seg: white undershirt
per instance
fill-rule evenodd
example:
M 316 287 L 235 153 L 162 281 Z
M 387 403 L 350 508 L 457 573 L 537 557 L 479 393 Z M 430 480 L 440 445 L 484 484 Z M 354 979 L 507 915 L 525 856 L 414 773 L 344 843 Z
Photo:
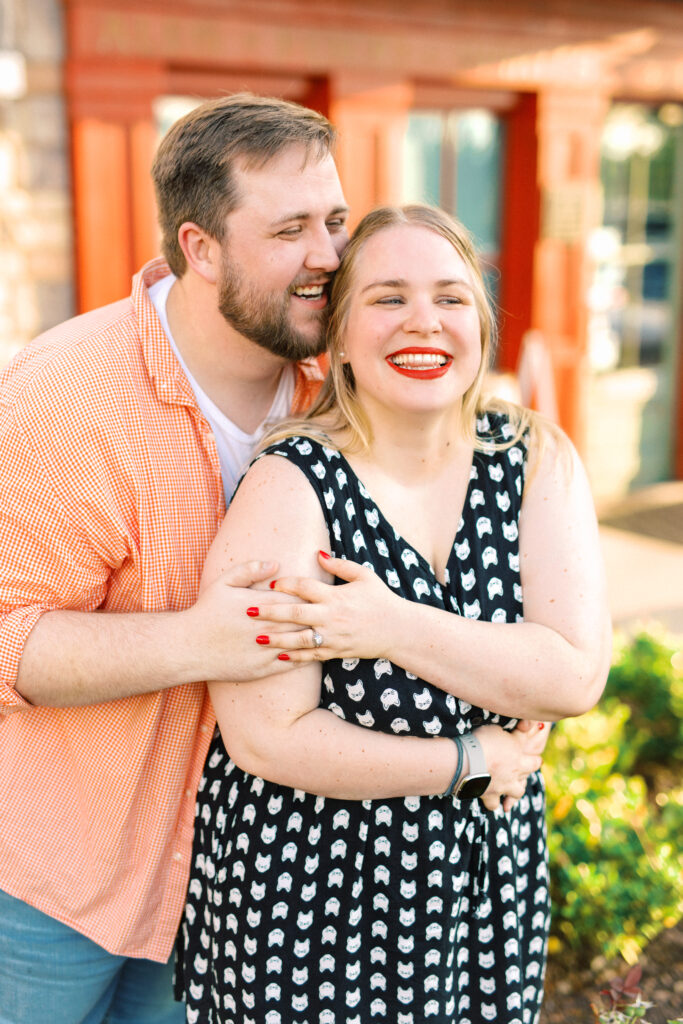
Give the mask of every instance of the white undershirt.
M 273 402 L 264 420 L 253 434 L 246 434 L 239 428 L 217 407 L 200 387 L 188 370 L 170 330 L 166 310 L 167 297 L 176 278 L 171 274 L 156 282 L 147 290 L 172 348 L 186 375 L 200 409 L 211 427 L 217 447 L 226 504 L 229 504 L 238 482 L 248 465 L 254 450 L 268 426 L 289 414 L 295 387 L 295 371 L 293 366 L 283 369 Z

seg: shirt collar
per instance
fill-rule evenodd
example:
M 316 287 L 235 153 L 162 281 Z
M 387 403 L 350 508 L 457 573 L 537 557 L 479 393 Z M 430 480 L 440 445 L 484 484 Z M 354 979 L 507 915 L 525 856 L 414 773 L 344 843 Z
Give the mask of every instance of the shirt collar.
M 173 351 L 147 290 L 158 281 L 172 272 L 163 258 L 160 257 L 147 262 L 133 278 L 132 293 L 131 297 L 136 318 L 139 325 L 143 353 L 151 379 L 160 399 L 166 402 L 196 406 L 196 401 L 188 380 Z
M 197 407 L 196 399 L 187 378 L 173 352 L 148 293 L 148 289 L 159 280 L 172 272 L 163 258 L 159 257 L 147 262 L 133 278 L 131 299 L 140 330 L 142 348 L 146 364 L 159 398 L 163 401 Z M 292 408 L 292 413 L 300 413 L 307 409 L 318 393 L 328 367 L 327 355 L 302 360 L 296 364 L 296 377 Z

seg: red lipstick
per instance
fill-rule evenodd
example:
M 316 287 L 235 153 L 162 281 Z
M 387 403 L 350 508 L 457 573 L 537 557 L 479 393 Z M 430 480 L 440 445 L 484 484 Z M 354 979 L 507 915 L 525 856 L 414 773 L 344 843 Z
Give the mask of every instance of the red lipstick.
M 399 350 L 386 357 L 387 364 L 395 371 L 400 374 L 414 379 L 431 380 L 444 376 L 448 371 L 452 362 L 452 356 L 442 350 L 425 347 L 411 347 Z M 412 356 L 414 355 L 440 357 L 446 361 L 437 365 L 429 365 L 429 362 L 420 364 L 408 361 L 403 366 L 391 361 L 399 356 Z

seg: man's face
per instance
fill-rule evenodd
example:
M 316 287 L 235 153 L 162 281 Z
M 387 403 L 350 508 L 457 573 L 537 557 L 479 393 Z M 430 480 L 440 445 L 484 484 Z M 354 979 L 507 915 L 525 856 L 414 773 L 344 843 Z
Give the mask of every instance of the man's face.
M 221 276 L 218 285 L 219 310 L 230 325 L 245 337 L 276 355 L 293 361 L 324 351 L 323 318 L 329 299 L 330 281 L 349 238 L 345 224 L 348 210 L 332 157 L 328 154 L 322 159 L 307 158 L 304 149 L 297 145 L 289 148 L 260 169 L 235 171 L 241 198 L 238 208 L 228 215 Z

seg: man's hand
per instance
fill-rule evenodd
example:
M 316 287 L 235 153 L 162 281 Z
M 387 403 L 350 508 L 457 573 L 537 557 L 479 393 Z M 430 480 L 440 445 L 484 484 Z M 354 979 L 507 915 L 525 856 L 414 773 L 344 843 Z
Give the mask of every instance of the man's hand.
M 251 561 L 231 567 L 202 590 L 195 604 L 185 612 L 187 633 L 197 664 L 198 679 L 237 682 L 257 679 L 295 667 L 293 658 L 279 659 L 279 655 L 293 646 L 302 647 L 299 631 L 306 628 L 289 609 L 296 609 L 286 594 L 277 594 L 268 589 L 258 589 L 258 585 L 272 578 L 279 568 L 276 562 Z M 261 600 L 267 595 L 267 609 Z

